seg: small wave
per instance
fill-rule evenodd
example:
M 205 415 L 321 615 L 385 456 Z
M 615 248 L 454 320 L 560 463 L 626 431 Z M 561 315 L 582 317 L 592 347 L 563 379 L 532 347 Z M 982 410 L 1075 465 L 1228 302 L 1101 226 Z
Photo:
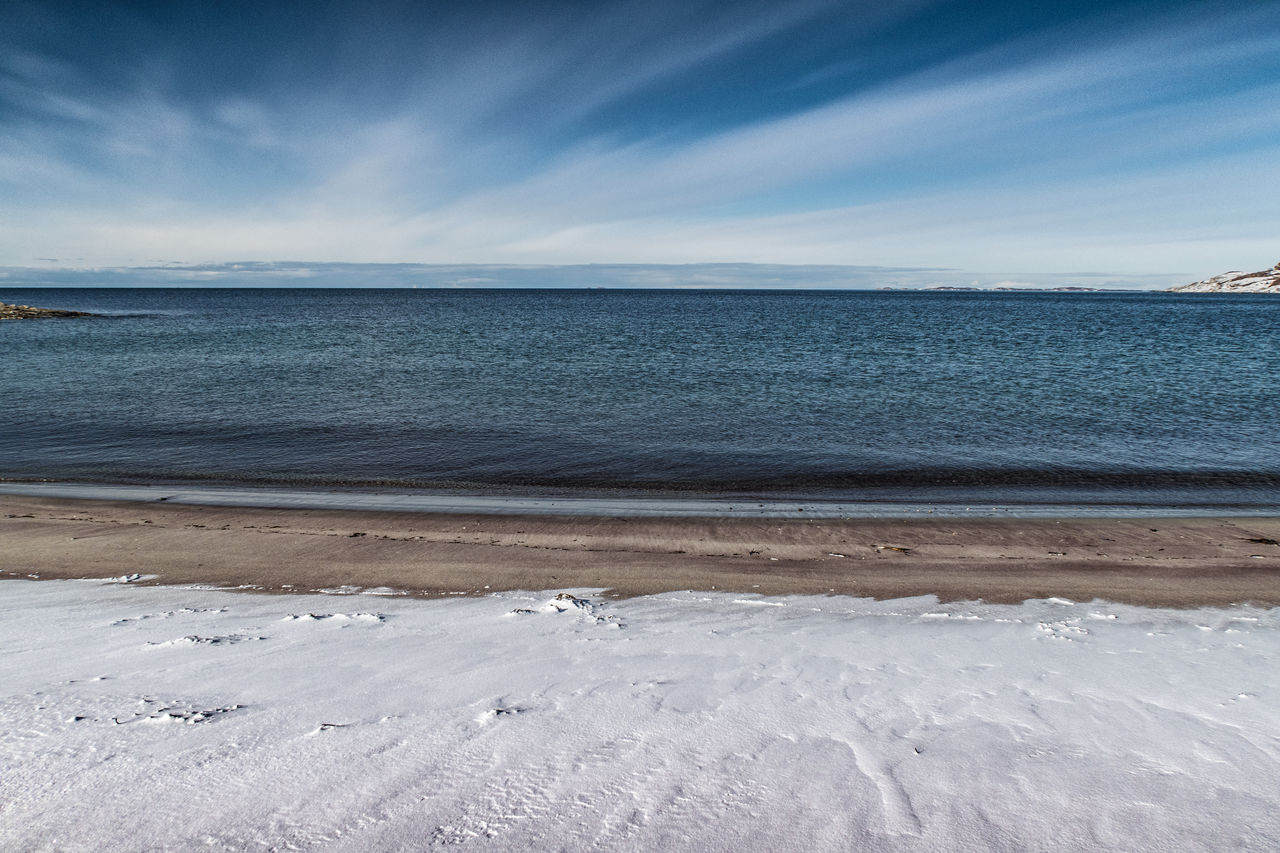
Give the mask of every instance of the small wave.
M 174 470 L 168 471 L 122 470 L 109 478 L 134 482 L 198 482 L 269 486 L 303 486 L 325 488 L 435 490 L 482 490 L 533 489 L 718 494 L 795 493 L 830 492 L 844 494 L 921 490 L 1029 490 L 1121 492 L 1140 491 L 1157 492 L 1280 489 L 1280 471 L 1236 470 L 1193 471 L 1189 470 L 1016 469 L 966 469 L 926 468 L 894 471 L 800 472 L 748 477 L 723 476 L 712 470 L 675 479 L 640 474 L 614 475 L 609 473 L 570 475 L 532 471 L 479 475 L 459 471 L 456 476 L 422 477 L 345 475 L 338 473 L 302 473 Z
M 111 320 L 142 319 L 170 318 L 171 317 L 189 316 L 194 312 L 184 311 L 96 311 L 92 312 L 96 318 Z

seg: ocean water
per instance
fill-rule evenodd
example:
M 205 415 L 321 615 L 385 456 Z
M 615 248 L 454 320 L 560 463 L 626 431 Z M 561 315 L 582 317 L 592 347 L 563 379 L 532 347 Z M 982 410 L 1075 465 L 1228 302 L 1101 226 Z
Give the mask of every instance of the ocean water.
M 0 323 L 0 479 L 105 483 L 191 483 L 367 489 L 791 496 L 837 500 L 1253 506 L 1280 505 L 1280 298 L 1132 293 L 764 292 L 562 290 L 25 290 L 0 288 L 0 300 L 100 312 L 109 317 Z

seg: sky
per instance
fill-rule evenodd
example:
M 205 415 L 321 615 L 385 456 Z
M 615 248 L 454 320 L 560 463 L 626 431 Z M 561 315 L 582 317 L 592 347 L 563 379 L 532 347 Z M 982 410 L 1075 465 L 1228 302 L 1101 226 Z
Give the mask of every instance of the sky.
M 1280 3 L 834 1 L 678 2 L 41 3 L 18 0 L 0 6 L 0 267 L 46 270 L 272 262 L 519 265 L 740 263 L 956 270 L 1028 276 L 1088 273 L 1127 281 L 1162 275 L 1171 285 L 1235 269 L 1269 268 L 1280 255 Z

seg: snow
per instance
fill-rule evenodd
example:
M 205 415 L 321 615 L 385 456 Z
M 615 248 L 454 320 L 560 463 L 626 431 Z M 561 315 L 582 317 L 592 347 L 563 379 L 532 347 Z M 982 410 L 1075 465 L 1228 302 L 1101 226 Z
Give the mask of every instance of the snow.
M 1280 695 L 1273 676 L 1280 664 L 1280 611 L 1244 607 L 1179 611 L 1047 599 L 1016 606 L 936 601 L 675 593 L 614 602 L 586 590 L 424 600 L 401 597 L 271 595 L 83 581 L 12 581 L 0 586 L 0 847 L 7 850 L 206 849 L 384 850 L 462 843 L 479 849 L 1195 850 L 1280 848 Z
M 1231 271 L 1205 280 L 1171 288 L 1174 292 L 1230 292 L 1253 293 L 1280 293 L 1280 263 L 1270 270 L 1251 273 L 1245 273 L 1238 271 Z

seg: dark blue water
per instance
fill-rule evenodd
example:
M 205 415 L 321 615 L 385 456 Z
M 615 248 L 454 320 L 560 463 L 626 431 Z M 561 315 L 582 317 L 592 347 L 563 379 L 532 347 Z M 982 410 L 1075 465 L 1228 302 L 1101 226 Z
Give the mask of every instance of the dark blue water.
M 124 482 L 193 481 L 287 485 L 423 488 L 644 490 L 874 499 L 1280 504 L 1280 299 L 1263 295 L 839 292 L 310 290 L 7 290 L 0 300 L 108 313 L 106 318 L 0 323 L 0 478 Z

